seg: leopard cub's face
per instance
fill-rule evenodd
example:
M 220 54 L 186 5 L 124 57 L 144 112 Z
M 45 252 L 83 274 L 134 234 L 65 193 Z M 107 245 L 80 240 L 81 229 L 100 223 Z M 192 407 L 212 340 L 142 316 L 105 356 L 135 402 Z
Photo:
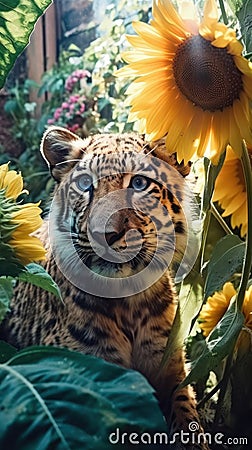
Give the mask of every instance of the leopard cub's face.
M 51 244 L 58 264 L 63 267 L 63 271 L 78 272 L 78 279 L 91 276 L 96 281 L 102 277 L 108 281 L 119 279 L 127 280 L 128 290 L 131 282 L 143 286 L 162 275 L 170 264 L 175 252 L 175 248 L 184 247 L 187 237 L 187 225 L 182 205 L 183 189 L 183 177 L 171 166 L 153 154 L 160 156 L 157 151 L 160 146 L 152 147 L 139 135 L 99 135 L 90 137 L 83 141 L 64 129 L 50 129 L 42 141 L 42 150 L 51 167 L 52 173 L 58 182 L 52 205 L 49 219 Z M 163 144 L 160 144 L 163 153 Z

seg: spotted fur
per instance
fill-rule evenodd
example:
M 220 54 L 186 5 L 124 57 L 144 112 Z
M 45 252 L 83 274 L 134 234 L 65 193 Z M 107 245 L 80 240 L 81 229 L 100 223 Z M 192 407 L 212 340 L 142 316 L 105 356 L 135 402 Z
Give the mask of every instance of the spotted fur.
M 163 270 L 162 276 L 141 292 L 119 298 L 112 292 L 110 297 L 97 296 L 80 289 L 63 276 L 54 258 L 52 248 L 56 238 L 61 258 L 66 261 L 73 272 L 76 266 L 76 255 L 98 276 L 109 276 L 113 280 L 129 277 L 142 271 L 154 255 L 157 244 L 157 232 L 160 239 L 159 246 L 163 247 L 157 265 L 162 266 L 162 255 L 169 251 L 167 240 L 167 230 L 175 229 L 176 248 L 183 252 L 186 239 L 185 219 L 181 204 L 184 195 L 178 183 L 171 173 L 165 169 L 164 161 L 171 165 L 184 177 L 189 173 L 189 166 L 178 164 L 174 155 L 167 155 L 163 142 L 149 144 L 140 136 L 133 134 L 92 136 L 84 140 L 61 128 L 52 128 L 47 131 L 42 142 L 42 151 L 57 182 L 53 202 L 54 206 L 48 220 L 52 222 L 49 241 L 47 219 L 38 234 L 49 251 L 45 267 L 58 284 L 62 292 L 63 302 L 39 288 L 26 284 L 21 284 L 17 287 L 10 314 L 5 323 L 3 337 L 18 348 L 37 344 L 62 346 L 88 354 L 92 354 L 114 363 L 140 371 L 155 388 L 161 405 L 172 431 L 180 429 L 188 430 L 188 422 L 198 420 L 194 395 L 190 387 L 175 390 L 186 374 L 182 348 L 174 354 L 168 366 L 160 370 L 160 363 L 174 319 L 177 300 L 169 269 Z M 108 262 L 96 255 L 90 245 L 87 224 L 90 218 L 90 229 L 94 239 L 99 242 L 103 217 L 112 204 L 109 200 L 119 189 L 122 195 L 117 206 L 118 211 L 112 214 L 105 233 L 108 244 L 118 254 L 128 248 L 132 252 L 141 240 L 141 255 L 126 262 Z M 132 237 L 126 242 L 125 233 L 131 229 L 139 231 L 137 237 Z M 144 190 L 134 191 L 134 185 L 145 180 L 148 185 Z M 67 238 L 70 229 L 74 247 L 69 250 Z M 92 188 L 83 191 L 89 179 L 87 173 L 92 177 Z M 108 202 L 97 208 L 99 201 L 108 196 Z M 136 173 L 144 178 L 135 179 Z M 160 178 L 165 184 L 161 185 Z

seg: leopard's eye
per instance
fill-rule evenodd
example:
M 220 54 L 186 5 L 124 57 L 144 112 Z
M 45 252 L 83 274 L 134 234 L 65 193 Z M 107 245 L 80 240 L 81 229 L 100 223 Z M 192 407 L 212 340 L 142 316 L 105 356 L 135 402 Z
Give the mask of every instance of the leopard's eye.
M 85 192 L 90 190 L 93 186 L 93 181 L 92 177 L 88 174 L 84 174 L 80 176 L 79 176 L 76 182 L 78 188 L 83 191 Z
M 132 188 L 136 191 L 141 191 L 145 190 L 148 186 L 149 185 L 148 180 L 146 177 L 139 175 L 137 175 L 132 178 L 131 183 Z

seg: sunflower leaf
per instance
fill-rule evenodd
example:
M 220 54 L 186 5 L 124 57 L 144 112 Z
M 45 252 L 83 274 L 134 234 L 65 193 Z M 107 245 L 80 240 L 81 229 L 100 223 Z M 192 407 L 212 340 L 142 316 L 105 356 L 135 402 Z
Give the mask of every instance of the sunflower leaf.
M 241 1 L 241 0 L 238 1 L 236 0 L 235 5 L 235 12 L 240 24 L 241 31 L 247 54 L 252 52 L 252 4 L 251 0 L 245 0 Z
M 18 275 L 18 279 L 21 281 L 29 282 L 34 285 L 38 287 L 42 288 L 47 291 L 54 294 L 58 298 L 62 299 L 59 287 L 58 286 L 52 278 L 43 267 L 37 264 L 33 263 L 26 265 L 26 270 L 21 273 Z
M 13 280 L 0 277 L 0 323 L 1 323 L 9 309 L 9 307 L 10 301 L 13 295 L 13 290 L 12 281 Z
M 1 37 L 0 48 L 0 88 L 3 87 L 6 77 L 19 55 L 24 49 L 28 43 L 30 35 L 34 28 L 35 23 L 45 10 L 52 2 L 51 0 L 2 0 L 0 3 L 0 33 Z
M 210 371 L 215 369 L 230 352 L 232 352 L 236 341 L 244 323 L 244 315 L 238 310 L 236 301 L 233 298 L 228 309 L 222 318 L 206 339 L 206 344 L 201 355 L 193 362 L 191 371 L 181 384 L 180 387 L 183 387 L 193 382 L 196 382 L 208 375 Z
M 0 339 L 0 364 L 5 362 L 9 360 L 11 358 L 17 353 L 17 349 L 11 345 L 4 341 L 1 341 Z
M 204 299 L 206 299 L 215 292 L 220 290 L 222 288 L 226 281 L 230 280 L 234 273 L 242 269 L 242 266 L 244 261 L 245 247 L 245 243 L 240 241 L 239 238 L 235 238 L 235 236 L 228 236 L 218 242 L 208 266 L 205 288 Z
M 35 449 L 45 450 L 50 448 L 59 449 L 112 449 L 117 439 L 117 430 L 121 436 L 123 432 L 130 433 L 157 432 L 166 432 L 166 426 L 152 388 L 144 377 L 140 373 L 117 366 L 90 355 L 85 355 L 64 349 L 44 347 L 32 347 L 19 352 L 6 364 L 0 365 L 0 395 L 2 407 L 0 411 L 0 449 L 22 450 Z M 145 449 L 146 445 L 139 444 L 138 449 Z M 126 440 L 125 448 L 131 447 Z M 120 441 L 115 448 L 121 448 Z
M 24 270 L 24 267 L 15 256 L 15 255 L 14 251 L 10 245 L 3 243 L 5 242 L 0 242 L 0 276 L 10 276 L 14 277 L 19 276 L 20 272 Z

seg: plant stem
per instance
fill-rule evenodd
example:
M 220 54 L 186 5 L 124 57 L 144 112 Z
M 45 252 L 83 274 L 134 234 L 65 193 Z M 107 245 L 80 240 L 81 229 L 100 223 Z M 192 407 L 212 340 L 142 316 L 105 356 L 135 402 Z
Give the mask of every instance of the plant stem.
M 247 229 L 246 244 L 245 255 L 241 279 L 236 301 L 238 310 L 241 311 L 249 278 L 250 276 L 252 264 L 252 173 L 249 154 L 244 140 L 242 143 L 242 152 L 241 161 L 245 180 L 247 195 L 247 213 L 248 217 L 247 224 Z M 225 397 L 231 370 L 233 359 L 233 351 L 231 351 L 227 359 L 223 376 L 222 381 L 222 387 L 220 391 L 218 400 L 216 413 L 215 418 L 215 423 L 217 423 L 220 417 L 223 403 Z
M 250 160 L 247 148 L 244 140 L 242 146 L 243 150 L 241 160 L 245 180 L 247 195 L 247 233 L 246 242 L 245 257 L 243 267 L 241 280 L 237 297 L 237 305 L 239 310 L 243 309 L 242 308 L 244 297 L 251 271 L 252 263 L 252 174 Z
M 200 251 L 200 268 L 202 268 L 204 264 L 204 260 L 206 244 L 207 240 L 209 227 L 211 218 L 211 210 L 209 207 L 209 209 L 206 213 L 204 220 L 204 225 L 203 229 L 201 246 Z
M 228 24 L 228 20 L 227 15 L 225 9 L 224 3 L 223 0 L 219 0 L 219 3 L 221 11 L 224 24 L 226 25 Z
M 199 409 L 203 408 L 203 407 L 208 400 L 210 400 L 217 391 L 222 388 L 223 383 L 223 379 L 221 380 L 220 380 L 212 390 L 205 395 L 203 399 L 198 402 L 197 408 Z
M 220 214 L 212 202 L 211 205 L 211 211 L 213 215 L 218 222 L 221 226 L 227 235 L 228 234 L 233 234 L 231 230 L 223 219 Z
M 221 381 L 221 388 L 219 394 L 214 421 L 215 425 L 218 425 L 219 420 L 221 416 L 222 408 L 223 403 L 225 398 L 227 388 L 230 376 L 231 366 L 232 368 L 233 356 L 233 351 L 231 351 L 231 352 L 227 358 L 224 371 L 223 377 Z

